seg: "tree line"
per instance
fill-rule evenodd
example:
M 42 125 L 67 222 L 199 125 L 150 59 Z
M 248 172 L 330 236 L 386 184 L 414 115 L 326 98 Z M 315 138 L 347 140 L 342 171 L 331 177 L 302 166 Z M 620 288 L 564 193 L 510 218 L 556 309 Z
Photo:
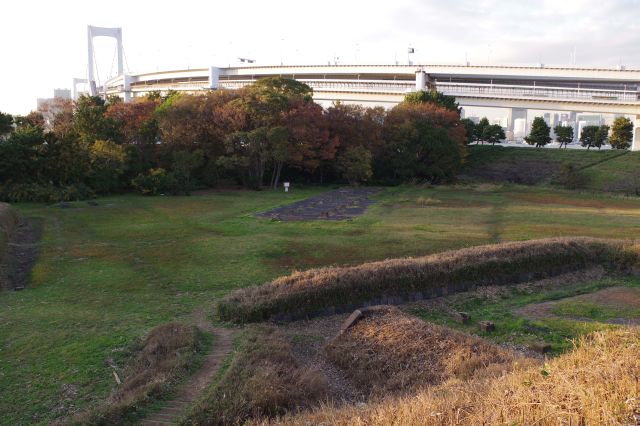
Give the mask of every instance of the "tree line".
M 264 78 L 240 90 L 218 90 L 196 95 L 154 92 L 126 104 L 116 97 L 105 99 L 83 95 L 74 103 L 63 103 L 52 110 L 16 118 L 0 112 L 0 199 L 8 201 L 39 201 L 54 202 L 133 190 L 146 194 L 187 194 L 196 189 L 220 185 L 239 184 L 252 189 L 277 188 L 283 179 L 316 183 L 345 182 L 354 185 L 369 182 L 388 184 L 412 181 L 444 182 L 453 179 L 466 154 L 467 129 L 460 119 L 460 110 L 454 98 L 435 92 L 415 92 L 390 110 L 337 103 L 326 109 L 312 101 L 312 88 L 295 80 L 280 78 Z
M 579 139 L 582 146 L 588 149 L 595 146 L 599 149 L 608 143 L 615 149 L 627 149 L 632 145 L 634 125 L 632 121 L 625 117 L 617 117 L 611 127 L 607 125 L 589 125 L 583 127 Z M 467 118 L 461 120 L 466 129 L 467 143 L 482 143 L 487 142 L 493 145 L 505 139 L 505 134 L 502 127 L 497 124 L 491 125 L 485 116 L 477 124 Z M 544 147 L 552 141 L 550 134 L 551 128 L 542 117 L 535 117 L 529 134 L 523 139 L 527 144 L 539 147 Z M 554 127 L 555 136 L 560 148 L 565 147 L 574 140 L 574 130 L 572 126 L 559 124 Z

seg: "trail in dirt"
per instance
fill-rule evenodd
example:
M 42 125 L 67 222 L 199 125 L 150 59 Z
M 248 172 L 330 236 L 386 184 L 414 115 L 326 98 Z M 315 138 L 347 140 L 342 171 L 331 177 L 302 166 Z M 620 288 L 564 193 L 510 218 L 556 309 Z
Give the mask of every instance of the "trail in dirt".
M 5 290 L 23 290 L 29 283 L 31 274 L 31 270 L 35 264 L 39 253 L 39 243 L 42 233 L 42 224 L 38 221 L 34 219 L 23 219 L 16 229 L 7 245 L 6 267 L 7 275 L 6 283 L 4 284 Z
M 225 359 L 232 350 L 234 331 L 230 329 L 214 327 L 205 317 L 202 311 L 195 313 L 195 324 L 202 330 L 214 335 L 214 341 L 212 350 L 207 356 L 200 369 L 191 376 L 187 381 L 178 388 L 173 399 L 165 402 L 160 410 L 143 420 L 139 424 L 150 426 L 175 425 L 177 421 L 195 403 L 214 379 Z
M 281 325 L 280 329 L 288 335 L 293 344 L 294 355 L 300 364 L 310 369 L 318 369 L 327 379 L 329 394 L 332 403 L 337 405 L 358 403 L 366 401 L 369 395 L 353 383 L 347 376 L 344 371 L 328 360 L 324 348 L 325 344 L 336 335 L 348 314 L 342 314 L 333 316 L 319 318 L 311 320 L 304 320 Z

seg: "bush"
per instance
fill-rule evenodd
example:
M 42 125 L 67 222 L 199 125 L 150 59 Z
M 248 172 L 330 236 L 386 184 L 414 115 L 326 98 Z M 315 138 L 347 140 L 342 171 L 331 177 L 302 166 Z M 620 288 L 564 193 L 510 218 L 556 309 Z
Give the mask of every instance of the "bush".
M 303 368 L 297 364 L 290 344 L 284 335 L 272 327 L 259 326 L 250 329 L 245 333 L 237 354 L 223 378 L 192 410 L 182 422 L 182 424 L 230 425 L 243 424 L 246 420 L 277 416 L 309 406 L 325 397 L 328 389 L 326 380 L 318 370 Z
M 81 183 L 71 185 L 57 186 L 50 183 L 45 184 L 37 183 L 24 183 L 16 184 L 8 183 L 0 186 L 0 200 L 8 202 L 30 202 L 28 201 L 38 202 L 53 203 L 89 199 L 95 197 L 95 193 L 87 186 Z
M 627 268 L 637 262 L 638 254 L 619 241 L 584 238 L 557 238 L 508 243 L 470 248 L 417 258 L 395 259 L 349 267 L 315 269 L 282 277 L 264 285 L 237 290 L 224 298 L 218 303 L 218 314 L 221 319 L 238 322 L 262 321 L 277 315 L 286 318 L 291 318 L 318 315 L 331 308 L 354 309 L 364 303 L 387 304 L 389 297 L 414 297 L 418 293 L 425 298 L 450 292 L 463 291 L 475 285 L 492 284 L 503 284 L 526 281 L 576 270 L 594 265 L 613 266 L 619 268 Z
M 165 170 L 161 168 L 151 169 L 147 174 L 140 174 L 132 180 L 131 184 L 135 190 L 144 195 L 158 195 L 167 192 L 172 184 L 172 178 L 167 174 Z

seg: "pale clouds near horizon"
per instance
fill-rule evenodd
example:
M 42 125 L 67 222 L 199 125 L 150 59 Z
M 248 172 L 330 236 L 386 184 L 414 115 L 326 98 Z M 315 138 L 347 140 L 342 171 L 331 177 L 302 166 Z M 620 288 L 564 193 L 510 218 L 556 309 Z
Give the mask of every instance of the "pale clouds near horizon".
M 640 0 L 532 0 L 528 1 L 480 0 L 419 1 L 415 0 L 377 1 L 326 0 L 322 2 L 245 0 L 241 2 L 140 0 L 96 2 L 34 0 L 30 2 L 13 1 L 2 5 L 0 32 L 4 46 L 0 68 L 0 111 L 24 113 L 35 107 L 36 97 L 50 97 L 54 88 L 70 88 L 72 78 L 86 76 L 86 25 L 122 27 L 128 70 L 138 72 L 216 65 L 227 66 L 240 56 L 256 59 L 258 64 L 325 64 L 337 57 L 340 63 L 405 63 L 407 46 L 415 47 L 414 63 L 462 63 L 521 64 L 569 64 L 571 52 L 575 51 L 578 66 L 610 66 L 622 64 L 640 68 Z M 112 72 L 114 41 L 98 37 L 95 42 L 99 76 L 103 80 Z

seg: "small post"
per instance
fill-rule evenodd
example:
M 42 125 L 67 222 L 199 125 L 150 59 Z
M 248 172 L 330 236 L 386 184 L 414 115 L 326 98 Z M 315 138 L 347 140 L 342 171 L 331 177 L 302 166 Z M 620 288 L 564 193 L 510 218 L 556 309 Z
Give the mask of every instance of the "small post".
M 283 184 L 285 192 L 289 192 L 290 182 L 284 182 Z

